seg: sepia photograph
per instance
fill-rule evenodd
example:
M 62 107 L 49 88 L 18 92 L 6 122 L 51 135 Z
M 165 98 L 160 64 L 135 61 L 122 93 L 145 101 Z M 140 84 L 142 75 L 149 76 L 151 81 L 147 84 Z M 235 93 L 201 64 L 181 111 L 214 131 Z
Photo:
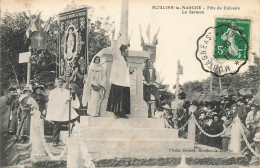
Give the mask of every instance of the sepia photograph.
M 57 0 L 0 0 L 0 7 L 0 126 L 0 167 L 7 168 L 181 168 L 260 168 L 260 0 L 210 0 Z

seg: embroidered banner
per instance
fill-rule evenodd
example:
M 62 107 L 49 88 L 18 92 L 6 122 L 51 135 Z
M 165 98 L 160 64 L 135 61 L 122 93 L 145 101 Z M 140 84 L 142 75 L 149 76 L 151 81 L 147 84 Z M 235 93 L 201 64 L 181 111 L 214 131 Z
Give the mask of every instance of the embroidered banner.
M 87 48 L 87 8 L 83 8 L 75 10 L 59 14 L 60 27 L 59 42 L 59 63 L 60 67 L 59 76 L 68 82 L 76 83 L 81 89 L 83 86 L 83 81 L 82 83 L 83 76 L 86 72 Z

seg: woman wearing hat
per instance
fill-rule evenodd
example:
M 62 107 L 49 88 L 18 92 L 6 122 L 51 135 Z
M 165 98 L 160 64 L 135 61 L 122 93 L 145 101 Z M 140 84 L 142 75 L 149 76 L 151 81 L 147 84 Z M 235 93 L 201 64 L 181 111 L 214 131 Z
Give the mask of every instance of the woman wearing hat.
M 37 102 L 39 107 L 39 111 L 40 111 L 42 116 L 45 117 L 46 101 L 46 99 L 44 95 L 43 96 L 44 86 L 42 85 L 38 85 L 38 84 L 34 86 L 33 91 L 32 97 L 33 97 L 36 102 Z
M 17 135 L 19 139 L 22 139 L 22 143 L 25 143 L 28 139 L 29 141 L 30 133 L 31 113 L 31 112 L 33 109 L 37 109 L 39 108 L 37 103 L 31 96 L 31 95 L 33 91 L 31 86 L 25 86 L 23 90 L 23 95 L 21 95 L 19 99 L 20 105 L 18 112 L 18 122 L 19 122 L 17 131 Z
M 209 133 L 213 135 L 215 135 L 221 133 L 223 130 L 223 125 L 218 114 L 214 112 L 213 113 L 212 118 L 213 116 L 213 121 L 210 126 L 210 130 Z M 220 149 L 222 148 L 222 139 L 219 135 L 219 137 L 210 138 L 210 146 L 216 147 Z
M 208 133 L 209 128 L 208 124 L 207 126 L 208 121 L 206 117 L 206 113 L 208 112 L 204 111 L 206 110 L 200 109 L 200 116 L 198 120 L 198 122 L 201 127 L 204 131 Z M 198 133 L 198 141 L 200 144 L 207 145 L 208 143 L 208 137 L 199 130 L 197 131 Z

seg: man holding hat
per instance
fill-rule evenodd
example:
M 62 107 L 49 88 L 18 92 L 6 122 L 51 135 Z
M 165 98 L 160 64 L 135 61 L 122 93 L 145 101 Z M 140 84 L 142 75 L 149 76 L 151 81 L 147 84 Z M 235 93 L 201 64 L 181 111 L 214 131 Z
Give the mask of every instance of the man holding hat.
M 9 94 L 6 102 L 6 105 L 10 106 L 9 112 L 8 113 L 8 117 L 7 132 L 10 134 L 14 134 L 16 133 L 17 123 L 17 113 L 19 106 L 19 102 L 18 97 L 19 99 L 19 93 L 18 95 L 16 88 L 14 86 L 10 86 L 8 90 L 9 90 Z

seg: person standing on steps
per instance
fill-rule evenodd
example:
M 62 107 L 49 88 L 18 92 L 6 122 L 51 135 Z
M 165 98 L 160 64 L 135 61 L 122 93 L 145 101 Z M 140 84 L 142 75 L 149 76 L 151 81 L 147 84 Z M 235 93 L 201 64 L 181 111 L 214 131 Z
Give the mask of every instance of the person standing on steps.
M 113 57 L 113 61 L 112 66 L 110 78 L 111 86 L 109 94 L 108 102 L 106 110 L 114 113 L 114 117 L 117 118 L 128 118 L 126 114 L 130 114 L 130 78 L 129 73 L 131 73 L 129 70 L 126 60 L 126 58 L 128 54 L 128 46 L 124 45 L 118 46 L 118 41 L 121 35 L 119 33 L 119 35 L 118 39 L 113 42 L 113 46 L 112 47 L 114 51 Z

